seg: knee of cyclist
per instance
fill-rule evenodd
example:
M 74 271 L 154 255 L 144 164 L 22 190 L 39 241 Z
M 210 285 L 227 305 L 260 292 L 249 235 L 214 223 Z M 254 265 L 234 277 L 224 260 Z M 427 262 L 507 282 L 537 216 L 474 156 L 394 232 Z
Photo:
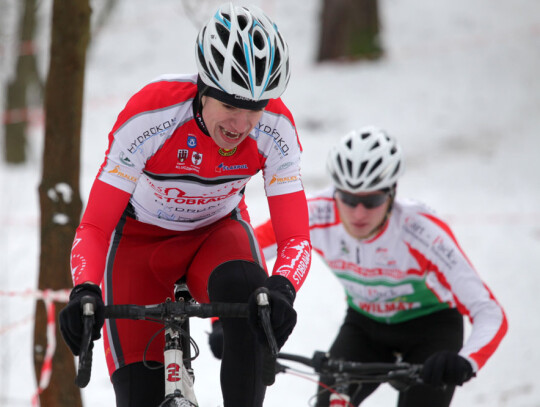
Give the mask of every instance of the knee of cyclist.
M 208 293 L 211 301 L 224 302 L 243 302 L 247 301 L 251 293 L 263 284 L 267 277 L 265 270 L 258 264 L 249 261 L 241 260 L 234 260 L 223 263 L 215 268 L 210 275 L 208 283 Z

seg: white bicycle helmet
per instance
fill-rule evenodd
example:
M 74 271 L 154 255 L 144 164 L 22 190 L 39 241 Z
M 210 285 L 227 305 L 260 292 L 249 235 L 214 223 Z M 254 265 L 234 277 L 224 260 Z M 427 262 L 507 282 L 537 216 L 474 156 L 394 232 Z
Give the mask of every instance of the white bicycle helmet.
M 290 76 L 288 47 L 279 32 L 276 25 L 258 8 L 254 6 L 244 7 L 228 3 L 221 6 L 209 21 L 199 32 L 196 47 L 196 58 L 200 79 L 208 86 L 215 88 L 228 94 L 254 101 L 273 99 L 280 97 L 285 90 Z
M 349 132 L 338 143 L 331 148 L 327 161 L 327 169 L 332 178 L 335 188 L 352 193 L 370 192 L 393 187 L 403 172 L 402 151 L 395 139 L 390 136 L 384 131 L 372 126 Z

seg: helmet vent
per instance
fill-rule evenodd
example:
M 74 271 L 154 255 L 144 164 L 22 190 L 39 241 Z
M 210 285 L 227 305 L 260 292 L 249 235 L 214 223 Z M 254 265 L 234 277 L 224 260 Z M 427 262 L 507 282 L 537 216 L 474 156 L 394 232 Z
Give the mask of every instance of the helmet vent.
M 274 56 L 274 60 L 272 68 L 272 74 L 273 74 L 277 71 L 278 71 L 281 64 L 281 54 L 277 49 Z M 286 67 L 287 71 L 288 71 L 288 66 Z
M 259 31 L 255 31 L 253 37 L 253 43 L 256 48 L 260 50 L 264 49 L 265 43 L 264 39 L 262 35 Z
M 370 151 L 371 151 L 379 147 L 380 147 L 380 143 L 377 141 L 376 143 L 371 146 Z
M 232 82 L 241 87 L 246 89 L 250 89 L 249 88 L 246 83 L 246 82 L 240 75 L 237 70 L 233 69 L 231 75 L 232 73 Z
M 248 71 L 246 62 L 245 57 L 243 51 L 238 43 L 235 43 L 233 50 L 233 53 L 234 59 L 236 63 L 240 64 L 240 65 L 244 72 Z
M 347 168 L 348 174 L 352 175 L 352 171 L 353 163 L 351 160 L 347 159 Z
M 340 156 L 338 154 L 337 158 L 337 162 L 339 167 L 340 172 L 343 173 L 344 171 L 343 164 Z
M 363 173 L 368 163 L 367 161 L 363 161 L 360 166 L 357 177 L 361 177 L 361 176 Z
M 197 51 L 199 63 L 201 64 L 205 72 L 208 72 L 208 67 L 205 60 L 204 56 L 200 47 L 197 47 Z
M 230 34 L 229 30 L 228 30 L 224 27 L 221 25 L 216 25 L 216 29 L 217 33 L 223 44 L 223 45 L 227 46 L 229 40 Z
M 270 82 L 266 89 L 268 91 L 269 91 L 277 87 L 280 81 L 280 79 L 281 75 L 276 76 L 278 77 L 273 78 L 272 82 Z
M 247 27 L 248 23 L 248 21 L 245 16 L 241 15 L 240 14 L 237 18 L 237 21 L 239 26 L 241 30 L 243 30 Z
M 259 86 L 261 85 L 263 80 L 264 80 L 264 69 L 266 62 L 266 58 L 255 58 L 255 71 L 257 75 L 256 80 L 256 85 Z
M 391 178 L 395 176 L 397 173 L 398 175 L 401 165 L 401 164 L 399 161 L 398 164 L 395 168 L 391 176 Z
M 212 56 L 214 60 L 216 63 L 217 68 L 219 69 L 220 73 L 222 73 L 224 64 L 224 58 L 222 54 L 213 46 L 211 46 L 211 50 Z M 215 72 L 213 72 L 213 73 L 216 77 Z
M 370 175 L 382 164 L 382 160 L 380 157 L 373 165 L 370 169 L 368 175 Z
M 368 138 L 369 137 L 371 133 L 369 132 L 364 132 L 361 134 L 361 138 L 364 139 Z

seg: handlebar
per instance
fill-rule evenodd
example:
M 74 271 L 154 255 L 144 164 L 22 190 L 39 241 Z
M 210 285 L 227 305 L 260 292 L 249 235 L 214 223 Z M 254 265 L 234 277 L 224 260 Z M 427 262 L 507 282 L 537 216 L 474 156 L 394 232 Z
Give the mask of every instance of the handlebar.
M 170 321 L 174 321 L 192 317 L 205 318 L 217 317 L 238 318 L 246 318 L 248 314 L 248 303 L 214 303 L 206 304 L 179 302 L 168 300 L 163 303 L 150 305 L 136 305 L 132 304 L 120 305 L 111 305 L 105 306 L 105 318 L 114 319 L 151 320 L 155 322 L 160 322 L 165 325 Z M 78 387 L 85 388 L 90 381 L 92 361 L 92 330 L 94 322 L 95 301 L 91 296 L 86 296 L 81 299 L 81 305 L 83 309 L 83 333 L 79 358 L 78 370 L 75 382 Z
M 329 375 L 335 377 L 342 375 L 346 375 L 352 380 L 366 382 L 387 382 L 399 390 L 404 390 L 412 385 L 424 383 L 421 378 L 421 373 L 423 365 L 417 364 L 411 364 L 403 362 L 387 363 L 369 363 L 349 361 L 331 358 L 327 352 L 315 351 L 311 358 L 299 355 L 286 353 L 278 353 L 278 359 L 291 361 L 300 363 L 311 368 L 320 375 Z M 276 373 L 284 373 L 291 368 L 278 362 L 276 364 Z

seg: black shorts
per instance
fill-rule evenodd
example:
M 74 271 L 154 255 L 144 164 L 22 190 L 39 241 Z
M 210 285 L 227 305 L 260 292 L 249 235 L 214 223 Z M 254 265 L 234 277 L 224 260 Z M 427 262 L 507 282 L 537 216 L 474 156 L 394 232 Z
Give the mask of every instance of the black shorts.
M 332 357 L 361 362 L 394 362 L 399 355 L 405 363 L 421 364 L 432 354 L 441 350 L 450 350 L 458 352 L 461 348 L 463 343 L 463 316 L 455 309 L 444 310 L 408 321 L 394 324 L 387 324 L 375 321 L 349 308 L 342 326 L 329 352 Z M 450 403 L 454 390 L 454 386 L 447 386 L 445 390 L 423 385 L 413 387 L 407 391 L 400 393 L 399 407 L 447 407 Z M 353 404 L 357 405 L 374 391 L 379 385 L 370 383 L 360 386 L 351 386 L 349 392 Z M 323 392 L 318 396 L 317 407 L 328 406 L 328 392 Z M 332 379 L 321 376 L 321 381 L 326 384 L 332 384 Z

